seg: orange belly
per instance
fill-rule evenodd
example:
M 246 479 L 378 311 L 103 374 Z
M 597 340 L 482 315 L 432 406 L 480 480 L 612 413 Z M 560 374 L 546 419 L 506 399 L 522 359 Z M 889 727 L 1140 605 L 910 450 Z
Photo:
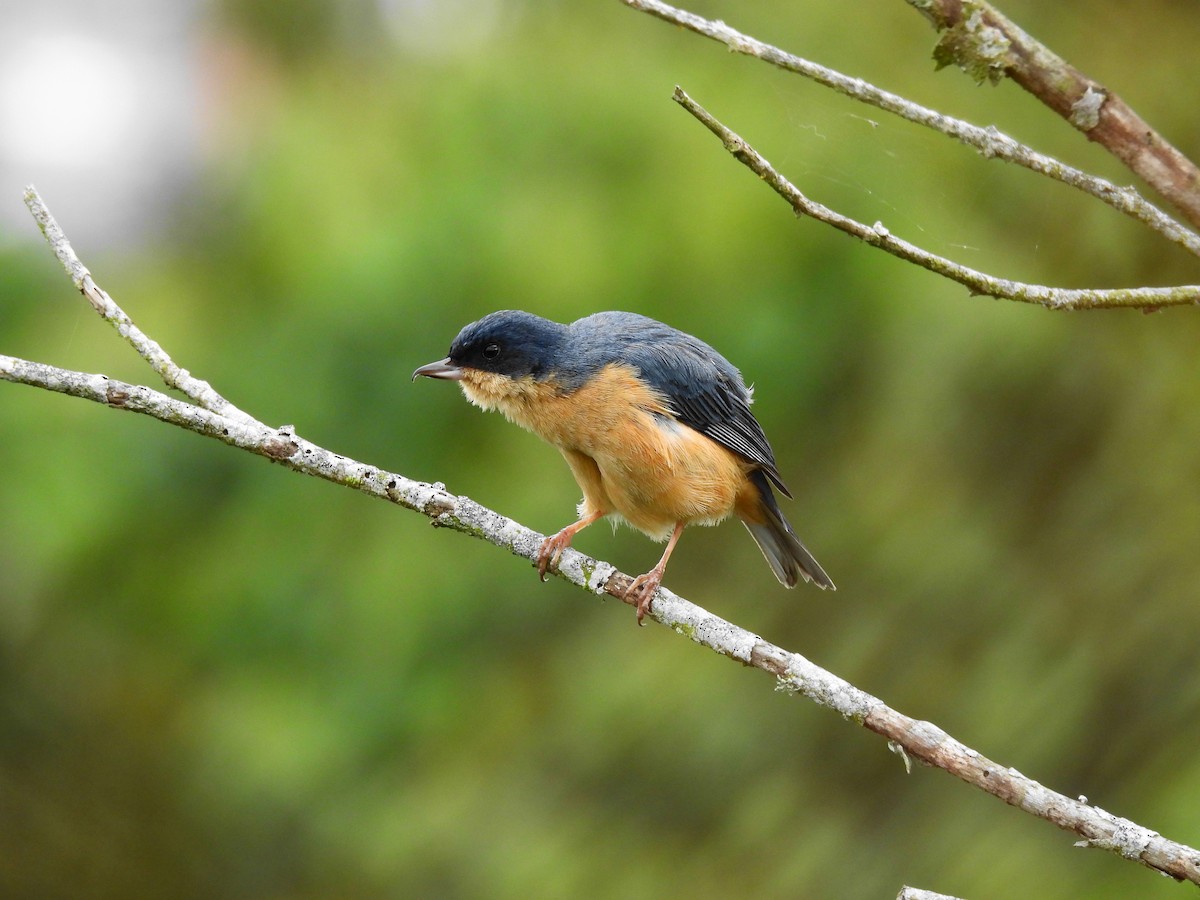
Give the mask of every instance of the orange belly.
M 581 518 L 595 512 L 614 514 L 654 539 L 665 540 L 679 521 L 689 524 L 714 524 L 732 514 L 745 481 L 744 468 L 730 452 L 681 423 L 651 423 L 613 429 L 618 445 L 562 450 L 585 496 L 579 510 Z
M 646 386 L 628 366 L 609 365 L 583 387 L 562 395 L 551 381 L 501 379 L 497 376 L 464 379 L 460 384 L 470 400 L 486 409 L 495 409 L 560 449 L 582 490 L 581 517 L 598 512 L 616 516 L 656 540 L 666 540 L 677 523 L 714 524 L 730 515 L 738 505 L 746 505 L 751 488 L 746 477 L 751 465 L 726 448 L 677 420 L 664 397 Z

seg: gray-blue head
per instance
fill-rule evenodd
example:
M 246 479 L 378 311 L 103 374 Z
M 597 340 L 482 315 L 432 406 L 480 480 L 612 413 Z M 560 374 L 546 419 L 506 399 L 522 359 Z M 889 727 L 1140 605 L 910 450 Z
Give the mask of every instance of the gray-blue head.
M 527 312 L 516 310 L 500 310 L 464 327 L 453 341 L 447 358 L 418 368 L 413 375 L 461 381 L 464 367 L 515 378 L 528 376 L 540 381 L 553 374 L 565 340 L 567 327 Z

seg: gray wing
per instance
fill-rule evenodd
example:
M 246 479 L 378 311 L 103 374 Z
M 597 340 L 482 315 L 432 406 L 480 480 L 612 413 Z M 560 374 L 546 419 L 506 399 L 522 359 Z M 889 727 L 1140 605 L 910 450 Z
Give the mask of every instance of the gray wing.
M 667 399 L 680 421 L 758 466 L 785 496 L 792 497 L 778 471 L 773 452 L 763 430 L 750 409 L 751 396 L 737 369 L 712 347 L 694 337 L 657 321 L 630 313 L 604 313 L 580 321 L 576 326 L 586 323 L 595 343 L 613 351 L 613 359 L 619 359 L 637 367 L 644 379 Z

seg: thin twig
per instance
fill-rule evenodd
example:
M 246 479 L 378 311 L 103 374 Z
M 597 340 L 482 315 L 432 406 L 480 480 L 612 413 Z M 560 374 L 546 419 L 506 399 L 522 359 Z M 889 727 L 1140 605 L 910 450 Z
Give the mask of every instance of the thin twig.
M 33 185 L 28 185 L 24 193 L 24 201 L 56 256 L 77 288 L 89 302 L 95 311 L 119 333 L 160 376 L 167 386 L 180 391 L 204 408 L 237 421 L 258 425 L 262 424 L 218 394 L 207 382 L 197 379 L 176 364 L 159 344 L 143 333 L 105 291 L 96 284 L 89 270 L 76 255 L 64 233 Z
M 719 654 L 774 675 L 779 690 L 802 695 L 884 737 L 907 756 L 943 770 L 1007 802 L 1083 838 L 1076 845 L 1106 849 L 1178 879 L 1200 884 L 1200 851 L 1169 840 L 1137 824 L 1051 790 L 1012 769 L 997 765 L 930 723 L 912 719 L 822 668 L 661 588 L 650 609 L 651 618 Z M 425 514 L 434 524 L 486 540 L 532 562 L 537 558 L 543 536 L 475 502 L 446 491 L 443 485 L 423 483 L 335 454 L 296 435 L 293 428 L 270 429 L 178 400 L 144 386 L 122 383 L 102 375 L 71 371 L 7 356 L 0 356 L 0 378 L 86 399 L 117 409 L 141 413 L 269 458 L 300 472 L 332 481 Z M 559 566 L 560 577 L 589 591 L 625 598 L 631 577 L 569 548 Z
M 1027 33 L 984 0 L 906 0 L 929 19 L 942 35 L 934 55 L 942 66 L 952 62 L 980 81 L 1009 77 L 1093 141 L 1104 147 L 1179 209 L 1194 226 L 1200 226 L 1200 168 L 1160 135 L 1119 96 L 1085 75 Z
M 775 676 L 777 690 L 799 694 L 884 737 L 911 758 L 941 770 L 1082 838 L 1076 845 L 1105 849 L 1181 880 L 1200 884 L 1200 852 L 1089 804 L 1055 792 L 1011 768 L 1000 766 L 948 735 L 936 725 L 908 717 L 799 654 L 790 652 L 660 587 L 649 617 L 717 653 Z M 145 387 L 123 383 L 102 375 L 71 371 L 0 355 L 0 378 L 94 401 L 116 409 L 141 413 L 269 458 L 299 472 L 328 480 L 429 516 L 433 525 L 480 538 L 535 563 L 544 536 L 466 497 L 454 495 L 439 484 L 426 484 L 334 453 L 297 436 L 292 428 L 269 429 L 236 421 Z M 558 572 L 566 581 L 591 592 L 624 599 L 632 579 L 610 564 L 569 549 L 564 555 Z
M 744 34 L 717 20 L 710 20 L 656 0 L 621 0 L 625 4 L 724 44 L 733 51 L 760 59 L 787 71 L 799 74 L 855 99 L 942 133 L 972 147 L 985 157 L 1005 160 L 1079 189 L 1143 223 L 1169 240 L 1200 257 L 1200 236 L 1148 202 L 1132 186 L 1121 187 L 1077 169 L 1027 147 L 993 127 L 983 128 L 920 105 L 866 82 L 797 56 Z
M 1055 309 L 1141 308 L 1152 309 L 1168 306 L 1197 304 L 1200 300 L 1200 285 L 1119 289 L 1069 289 L 1029 284 L 991 276 L 934 254 L 895 236 L 880 222 L 869 225 L 847 217 L 807 197 L 780 173 L 748 143 L 705 110 L 677 86 L 672 98 L 721 139 L 726 149 L 739 161 L 756 174 L 789 203 L 797 214 L 811 216 L 888 253 L 914 263 L 966 286 L 972 293 L 1036 304 Z

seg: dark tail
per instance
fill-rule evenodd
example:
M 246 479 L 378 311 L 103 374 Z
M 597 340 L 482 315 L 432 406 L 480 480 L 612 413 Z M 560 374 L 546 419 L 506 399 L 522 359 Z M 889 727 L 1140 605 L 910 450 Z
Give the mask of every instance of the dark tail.
M 771 488 L 763 472 L 755 471 L 749 476 L 760 494 L 760 503 L 757 512 L 761 521 L 742 520 L 763 553 L 772 570 L 780 582 L 790 588 L 795 586 L 802 578 L 824 589 L 836 590 L 835 585 L 798 537 L 780 510 Z

